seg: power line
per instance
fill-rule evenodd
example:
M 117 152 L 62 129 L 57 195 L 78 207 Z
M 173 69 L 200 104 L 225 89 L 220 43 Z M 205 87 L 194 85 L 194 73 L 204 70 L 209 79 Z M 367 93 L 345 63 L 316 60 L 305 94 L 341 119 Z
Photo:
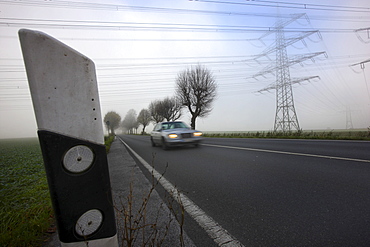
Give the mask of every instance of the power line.
M 260 42 L 260 40 L 258 39 L 233 38 L 221 39 L 203 38 L 199 39 L 191 38 L 155 38 L 157 39 L 149 38 L 86 38 L 66 37 L 60 37 L 59 39 L 63 40 L 82 41 L 87 42 L 85 41 L 93 42 L 97 41 L 108 42 L 119 42 L 123 41 L 134 42 L 185 42 L 251 42 Z M 15 36 L 10 36 L 0 35 L 0 38 L 18 39 L 18 37 L 14 35 Z
M 301 8 L 306 8 L 311 6 L 316 7 L 331 8 L 350 9 L 361 10 L 366 9 L 370 10 L 370 8 L 366 7 L 367 8 L 361 7 L 353 7 L 349 6 L 333 5 L 318 4 L 304 3 L 296 3 L 286 2 L 276 1 L 258 0 L 254 0 L 252 1 L 259 2 L 264 2 L 268 3 L 281 4 L 292 5 L 301 6 Z M 248 1 L 250 0 L 246 0 Z
M 138 26 L 151 27 L 159 27 L 163 26 L 168 27 L 198 27 L 229 28 L 267 28 L 263 26 L 250 26 L 220 25 L 192 24 L 179 23 L 149 22 L 114 22 L 102 21 L 98 21 L 88 20 L 90 21 L 82 20 L 70 20 L 42 19 L 20 18 L 0 18 L 0 20 L 9 21 L 19 21 L 38 22 L 36 23 L 44 22 L 67 23 L 72 23 L 74 26 L 76 23 L 83 24 L 92 24 L 96 25 L 99 24 L 103 24 L 102 26 L 110 26 L 114 25 L 121 26 L 134 27 Z
M 246 12 L 226 11 L 212 11 L 206 10 L 186 9 L 172 8 L 154 7 L 150 7 L 127 5 L 108 4 L 94 3 L 87 3 L 68 1 L 46 1 L 42 2 L 29 0 L 24 1 L 0 0 L 0 4 L 17 5 L 40 7 L 58 8 L 79 9 L 101 10 L 112 11 L 129 11 L 159 13 L 189 14 L 226 15 L 230 16 L 233 15 L 250 16 L 263 17 L 276 18 L 279 16 L 276 14 L 264 13 Z M 344 17 L 340 17 L 342 20 L 363 22 L 365 19 L 369 19 L 370 17 L 355 17 L 348 16 Z M 328 19 L 328 16 L 311 16 L 312 19 Z M 291 15 L 280 15 L 279 18 L 291 18 Z M 332 15 L 329 20 L 334 21 L 339 17 L 333 16 Z M 367 8 L 360 7 L 353 7 L 362 10 Z M 277 7 L 272 5 L 268 5 L 268 7 Z M 223 2 L 226 3 L 233 3 L 229 2 Z M 300 4 L 303 6 L 305 4 Z
M 212 25 L 202 25 L 182 24 L 170 26 L 165 24 L 149 26 L 148 24 L 139 23 L 133 24 L 124 24 L 116 22 L 104 22 L 104 24 L 98 25 L 95 23 L 91 24 L 91 23 L 76 21 L 52 21 L 53 23 L 41 23 L 36 19 L 21 20 L 26 22 L 21 22 L 10 20 L 7 18 L 0 18 L 0 25 L 7 27 L 29 27 L 48 28 L 67 29 L 100 30 L 112 30 L 121 31 L 125 30 L 136 31 L 154 31 L 177 32 L 211 32 L 220 33 L 218 32 L 236 33 L 267 32 L 272 30 L 272 27 L 252 26 L 234 26 Z M 352 33 L 354 29 L 344 28 L 320 28 L 321 32 L 330 33 Z M 285 32 L 312 32 L 312 29 L 298 28 L 287 28 Z M 31 23 L 28 21 L 34 21 L 38 23 Z
M 254 59 L 261 56 L 259 54 L 255 55 L 220 56 L 188 57 L 161 57 L 155 58 L 151 57 L 143 58 L 105 58 L 93 59 L 96 63 L 96 68 L 98 72 L 109 71 L 119 69 L 120 71 L 125 70 L 131 70 L 126 73 L 116 74 L 109 73 L 109 77 L 130 76 L 151 76 L 158 75 L 157 70 L 163 70 L 164 66 L 168 68 L 173 67 L 181 67 L 193 65 L 198 63 L 207 64 L 212 64 L 215 68 L 222 65 L 222 71 L 230 71 L 225 65 L 234 66 L 239 65 L 243 66 L 257 64 L 259 69 L 264 64 L 268 64 L 272 61 L 268 59 L 258 59 L 258 65 Z M 327 67 L 332 68 L 332 63 L 345 67 L 347 67 L 350 62 L 349 58 L 357 61 L 360 58 L 365 58 L 370 57 L 370 54 L 352 54 L 354 55 L 334 56 L 324 59 L 329 62 L 308 64 L 304 66 L 316 66 L 320 65 L 322 69 Z M 25 71 L 22 59 L 0 58 L 0 62 L 16 61 L 20 64 L 14 65 L 0 64 L 0 72 L 5 73 L 21 72 L 25 73 Z M 11 81 L 24 80 L 26 77 L 20 78 L 8 77 L 6 78 L 0 78 L 0 81 Z M 146 72 L 139 71 L 136 73 L 132 69 L 134 68 L 145 68 Z M 240 69 L 231 69 L 231 72 L 234 71 L 240 71 Z M 105 76 L 99 72 L 98 77 Z M 166 73 L 177 74 L 172 71 Z M 293 55 L 295 58 L 301 55 Z M 249 70 L 254 71 L 253 66 Z M 153 68 L 153 72 L 147 70 Z M 115 63 L 105 63 L 109 61 Z M 245 66 L 242 70 L 246 70 Z M 160 72 L 161 76 L 164 72 Z M 317 53 L 313 53 L 314 56 Z
M 256 2 L 258 3 L 253 3 L 227 2 L 223 1 L 201 0 L 196 0 L 196 2 L 214 3 L 218 4 L 241 5 L 247 6 L 270 7 L 277 7 L 281 8 L 300 9 L 309 10 L 332 11 L 342 12 L 361 13 L 370 13 L 370 8 L 366 7 L 350 7 L 331 5 L 323 5 L 307 4 L 299 3 L 301 4 L 284 2 L 268 1 L 257 1 L 253 0 L 251 1 Z M 257 2 L 266 3 L 268 4 L 261 4 Z M 285 5 L 280 5 L 280 4 L 284 4 Z M 246 1 L 250 1 L 252 0 L 248 0 Z
M 67 20 L 55 20 L 35 19 L 13 18 L 0 18 L 0 25 L 8 27 L 23 27 L 28 26 L 32 27 L 55 28 L 64 29 L 68 28 L 73 29 L 79 29 L 112 30 L 120 31 L 124 30 L 137 31 L 151 31 L 182 32 L 217 32 L 239 33 L 252 32 L 270 32 L 274 30 L 274 27 L 268 26 L 252 26 L 210 25 L 188 24 L 184 24 L 178 23 L 174 24 L 162 23 L 151 23 L 129 22 L 110 22 Z M 320 28 L 320 32 L 331 33 L 353 33 L 354 30 L 349 28 Z M 305 28 L 286 28 L 285 32 L 294 32 L 311 33 L 313 29 Z

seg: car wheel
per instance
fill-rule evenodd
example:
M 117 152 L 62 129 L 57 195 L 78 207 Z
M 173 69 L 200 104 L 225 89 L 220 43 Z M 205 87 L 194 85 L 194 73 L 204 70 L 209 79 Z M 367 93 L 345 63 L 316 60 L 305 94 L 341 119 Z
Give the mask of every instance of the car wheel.
M 152 147 L 155 147 L 156 146 L 155 142 L 154 142 L 152 137 L 150 138 Z
M 199 143 L 195 143 L 194 146 L 194 147 L 198 148 L 196 147 L 199 147 Z
M 164 138 L 162 138 L 162 148 L 163 150 L 167 150 L 168 148 L 168 146 Z

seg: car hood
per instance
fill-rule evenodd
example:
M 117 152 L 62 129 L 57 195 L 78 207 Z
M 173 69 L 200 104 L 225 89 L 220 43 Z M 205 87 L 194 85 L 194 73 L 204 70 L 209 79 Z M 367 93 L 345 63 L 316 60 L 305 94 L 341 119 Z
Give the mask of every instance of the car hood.
M 196 130 L 194 130 L 186 128 L 179 128 L 175 129 L 172 129 L 164 130 L 161 132 L 168 133 L 190 133 L 199 132 Z

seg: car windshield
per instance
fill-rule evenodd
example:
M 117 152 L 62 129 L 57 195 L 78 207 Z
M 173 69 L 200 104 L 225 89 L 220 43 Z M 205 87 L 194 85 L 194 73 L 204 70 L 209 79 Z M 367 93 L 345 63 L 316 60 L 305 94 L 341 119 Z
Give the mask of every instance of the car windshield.
M 166 123 L 163 123 L 162 125 L 162 129 L 164 130 L 171 129 L 184 128 L 188 128 L 190 127 L 185 124 L 186 123 L 180 122 L 170 122 Z

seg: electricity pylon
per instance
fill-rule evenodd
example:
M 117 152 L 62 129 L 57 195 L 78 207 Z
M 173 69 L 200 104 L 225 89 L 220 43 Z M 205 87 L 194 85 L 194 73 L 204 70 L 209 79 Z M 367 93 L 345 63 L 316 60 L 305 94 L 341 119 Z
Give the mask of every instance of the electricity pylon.
M 349 106 L 347 106 L 346 109 L 346 129 L 353 129 L 353 126 L 351 114 L 351 110 Z
M 276 89 L 276 111 L 275 116 L 274 131 L 290 132 L 294 130 L 300 131 L 300 128 L 294 104 L 292 85 L 299 82 L 316 78 L 320 78 L 317 76 L 311 76 L 292 80 L 290 76 L 290 66 L 301 62 L 308 59 L 312 60 L 317 56 L 326 53 L 324 52 L 319 52 L 297 56 L 291 59 L 288 57 L 287 50 L 287 46 L 291 45 L 296 42 L 301 40 L 319 31 L 311 31 L 297 37 L 287 39 L 285 38 L 284 27 L 294 21 L 302 17 L 306 17 L 307 21 L 309 20 L 305 14 L 300 14 L 298 15 L 294 15 L 292 19 L 287 21 L 280 20 L 276 22 L 275 26 L 276 27 L 261 37 L 264 37 L 271 33 L 276 33 L 276 43 L 273 48 L 269 48 L 261 54 L 255 56 L 258 58 L 264 56 L 266 56 L 274 51 L 276 52 L 276 61 L 274 66 L 270 65 L 260 72 L 254 75 L 253 77 L 262 76 L 269 73 L 275 73 L 276 79 L 275 84 L 260 90 L 258 92 L 268 91 L 272 89 Z
M 364 43 L 370 43 L 370 27 L 366 27 L 368 28 L 363 28 L 355 30 L 355 33 L 359 40 Z M 363 38 L 364 37 L 366 38 Z
M 284 27 L 277 23 L 276 28 L 276 70 L 276 110 L 274 127 L 274 131 L 278 131 L 289 132 L 293 129 L 300 130 L 299 124 L 297 116 L 294 105 L 292 85 L 290 76 L 290 72 L 288 62 L 288 58 L 286 46 L 285 42 Z

